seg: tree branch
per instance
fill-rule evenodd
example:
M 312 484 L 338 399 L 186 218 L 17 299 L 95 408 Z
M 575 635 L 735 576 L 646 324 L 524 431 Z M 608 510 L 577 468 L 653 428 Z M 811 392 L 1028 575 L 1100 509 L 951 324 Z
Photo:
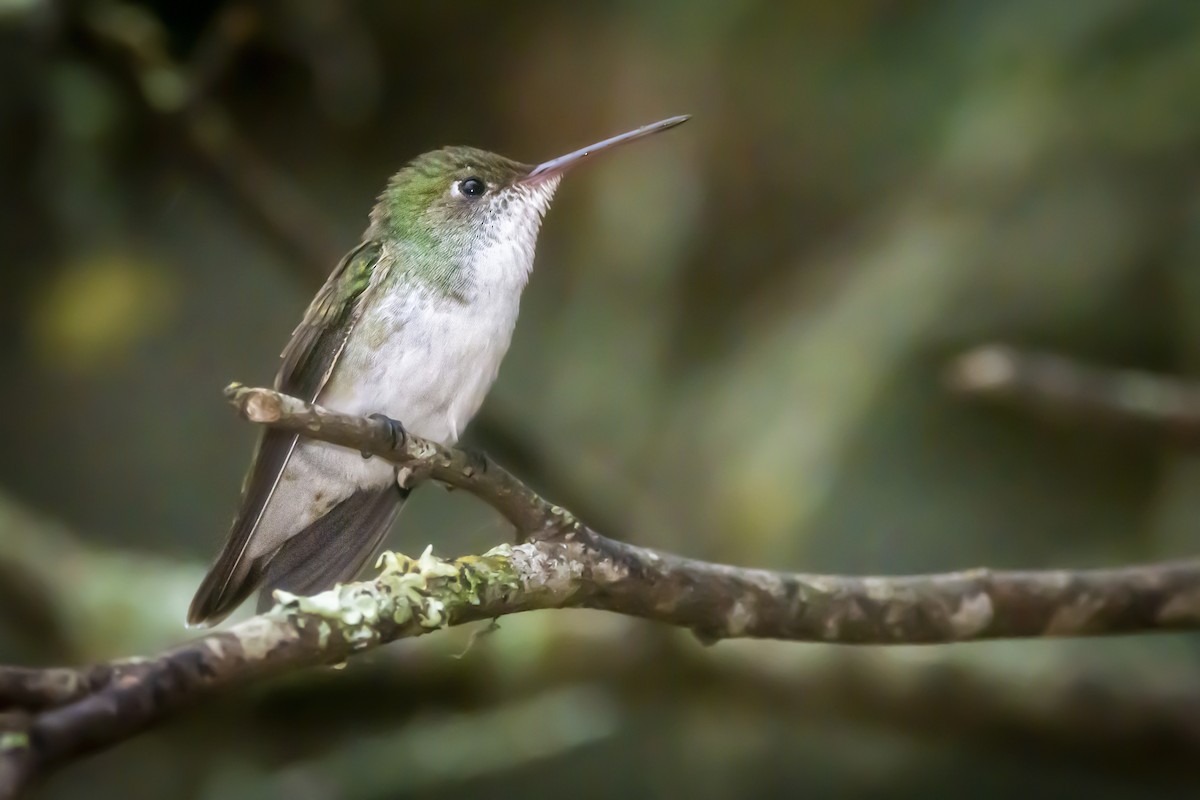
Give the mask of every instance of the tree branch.
M 311 664 L 339 662 L 360 651 L 444 627 L 536 609 L 582 607 L 605 610 L 689 628 L 706 641 L 740 636 L 854 644 L 939 643 L 1010 637 L 1079 636 L 1200 627 L 1200 562 L 1192 561 L 1088 571 L 966 572 L 889 578 L 784 573 L 714 564 L 652 551 L 605 538 L 535 492 L 485 456 L 447 448 L 400 431 L 390 419 L 349 417 L 272 391 L 232 385 L 226 393 L 245 418 L 392 461 L 406 484 L 431 479 L 468 491 L 492 505 L 518 529 L 523 542 L 447 562 L 426 551 L 418 560 L 388 553 L 381 558 L 382 571 L 375 580 L 345 585 L 307 599 L 279 592 L 275 609 L 224 631 L 215 631 L 160 655 L 128 665 L 36 680 L 28 674 L 0 673 L 0 700 L 23 711 L 0 719 L 0 797 L 9 796 L 49 766 L 127 738 L 210 691 Z
M 1111 427 L 1126 428 L 1157 435 L 1167 440 L 1190 447 L 1200 446 L 1200 385 L 1175 377 L 1134 370 L 1121 370 L 1090 365 L 1050 353 L 1024 352 L 1004 345 L 989 345 L 968 351 L 951 364 L 946 378 L 951 388 L 963 394 L 1000 401 L 1061 421 L 1085 420 Z
M 574 518 L 568 511 L 549 503 L 489 459 L 446 448 L 410 435 L 393 443 L 389 421 L 346 416 L 267 390 L 234 385 L 226 393 L 247 419 L 385 458 L 418 478 L 430 478 L 473 493 L 501 512 L 550 564 L 565 563 L 576 573 L 563 602 L 679 624 L 713 638 L 742 636 L 842 643 L 913 644 L 1013 637 L 1095 635 L 1170 628 L 1193 628 L 1200 624 L 1200 561 L 1183 561 L 1106 570 L 1001 572 L 985 570 L 895 578 L 792 574 L 712 564 L 661 553 L 607 539 Z

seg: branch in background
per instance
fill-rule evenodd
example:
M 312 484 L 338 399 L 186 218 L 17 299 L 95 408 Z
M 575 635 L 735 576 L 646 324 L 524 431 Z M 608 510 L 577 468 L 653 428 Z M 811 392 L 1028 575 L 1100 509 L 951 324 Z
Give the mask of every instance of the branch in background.
M 306 599 L 279 592 L 275 609 L 224 631 L 213 632 L 111 676 L 92 693 L 61 692 L 70 701 L 38 713 L 10 715 L 0 736 L 0 790 L 12 793 L 52 765 L 127 738 L 207 693 L 312 664 L 339 662 L 357 652 L 452 625 L 545 608 L 589 607 L 689 628 L 707 641 L 740 636 L 821 642 L 887 644 L 953 642 L 1019 636 L 1079 636 L 1200 627 L 1200 562 L 1192 561 L 1091 571 L 969 572 L 889 578 L 791 574 L 705 563 L 628 545 L 604 537 L 540 496 L 486 457 L 446 448 L 414 436 L 398 436 L 394 422 L 339 414 L 272 391 L 234 386 L 227 393 L 247 419 L 390 460 L 404 483 L 430 479 L 467 490 L 492 505 L 518 528 L 526 542 L 447 563 L 427 552 L 417 560 L 385 553 L 382 573 L 373 581 L 349 584 Z M 27 693 L 31 677 L 8 681 Z M 18 690 L 5 703 L 20 708 Z M 54 706 L 52 692 L 41 692 L 46 704 Z
M 1100 424 L 1154 433 L 1169 441 L 1192 447 L 1200 446 L 1200 385 L 1169 376 L 1131 370 L 1120 370 L 1089 365 L 1053 354 L 1022 351 L 1002 345 L 992 345 L 971 350 L 953 362 L 946 377 L 951 388 L 963 394 L 1001 401 L 1057 420 L 1075 421 L 1081 418 Z

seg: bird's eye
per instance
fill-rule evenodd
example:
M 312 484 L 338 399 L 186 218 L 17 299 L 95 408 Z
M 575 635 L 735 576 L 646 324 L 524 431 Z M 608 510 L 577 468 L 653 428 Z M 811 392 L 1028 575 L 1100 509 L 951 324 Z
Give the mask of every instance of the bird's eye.
M 477 177 L 470 177 L 460 181 L 459 186 L 460 191 L 464 196 L 477 197 L 485 193 L 487 187 L 483 180 Z

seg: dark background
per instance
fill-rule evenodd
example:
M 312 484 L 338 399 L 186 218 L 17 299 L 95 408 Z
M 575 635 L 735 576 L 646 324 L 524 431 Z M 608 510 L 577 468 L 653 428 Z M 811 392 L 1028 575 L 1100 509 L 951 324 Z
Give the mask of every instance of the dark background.
M 269 383 L 279 351 L 321 279 L 357 238 L 386 177 L 414 154 L 445 144 L 471 144 L 534 162 L 670 114 L 692 113 L 689 124 L 568 176 L 547 219 L 511 352 L 469 440 L 609 534 L 694 556 L 785 570 L 893 573 L 986 567 L 1086 567 L 1183 556 L 1196 551 L 1200 463 L 1186 448 L 1097 426 L 1054 425 L 1017 410 L 969 402 L 946 391 L 945 364 L 963 350 L 995 339 L 1110 364 L 1189 375 L 1200 368 L 1200 8 L 1192 0 L 732 2 L 599 3 L 301 2 L 137 4 L 5 0 L 0 18 L 0 661 L 70 664 L 158 649 L 182 638 L 185 607 L 232 514 L 254 434 L 221 399 L 226 382 Z M 732 642 L 704 650 L 682 632 L 590 612 L 546 612 L 508 619 L 468 648 L 469 631 L 450 631 L 224 698 L 152 734 L 68 769 L 40 790 L 43 798 L 723 797 L 1141 796 L 1195 796 L 1195 767 L 1161 719 L 1188 713 L 1200 692 L 1198 647 L 1190 635 L 879 650 Z M 391 546 L 416 555 L 429 541 L 445 556 L 484 550 L 509 535 L 499 518 L 468 496 L 424 488 L 406 510 Z

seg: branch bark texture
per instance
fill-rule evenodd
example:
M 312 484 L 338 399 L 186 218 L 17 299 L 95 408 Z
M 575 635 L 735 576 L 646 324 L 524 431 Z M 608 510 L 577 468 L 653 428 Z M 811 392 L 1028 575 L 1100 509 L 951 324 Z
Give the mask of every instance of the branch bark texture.
M 516 527 L 520 540 L 480 555 L 445 561 L 427 551 L 417 559 L 389 553 L 380 558 L 380 576 L 306 598 L 278 592 L 275 608 L 227 630 L 212 632 L 156 657 L 74 670 L 35 671 L 0 668 L 0 797 L 12 796 L 31 779 L 56 764 L 127 738 L 209 692 L 311 664 L 338 663 L 357 652 L 449 626 L 537 609 L 579 607 L 605 610 L 688 628 L 706 642 L 739 636 L 848 644 L 943 643 L 1014 637 L 1081 636 L 1200 627 L 1200 560 L 1102 570 L 1002 572 L 983 570 L 900 577 L 860 577 L 777 572 L 715 564 L 654 551 L 606 538 L 532 490 L 488 458 L 402 434 L 388 419 L 346 416 L 272 391 L 233 385 L 226 394 L 247 420 L 291 431 L 391 461 L 405 484 L 431 479 L 468 491 L 489 503 Z

